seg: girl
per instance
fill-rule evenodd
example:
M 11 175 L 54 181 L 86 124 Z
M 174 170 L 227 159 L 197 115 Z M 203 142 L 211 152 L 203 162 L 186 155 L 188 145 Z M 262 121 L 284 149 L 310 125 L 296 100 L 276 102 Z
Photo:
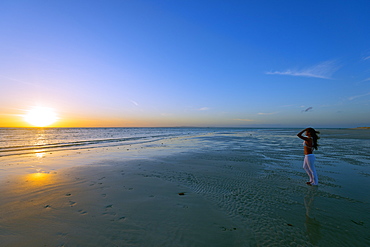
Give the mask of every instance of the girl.
M 321 137 L 318 137 L 319 132 L 315 130 L 312 128 L 308 128 L 303 130 L 297 134 L 298 137 L 304 140 L 303 144 L 304 148 L 304 154 L 305 156 L 303 166 L 304 169 L 308 175 L 310 180 L 310 181 L 306 183 L 309 185 L 318 185 L 318 179 L 314 163 L 315 161 L 315 157 L 313 153 L 314 148 L 316 150 L 318 149 L 318 145 L 317 140 Z M 305 131 L 306 136 L 302 136 L 302 135 Z

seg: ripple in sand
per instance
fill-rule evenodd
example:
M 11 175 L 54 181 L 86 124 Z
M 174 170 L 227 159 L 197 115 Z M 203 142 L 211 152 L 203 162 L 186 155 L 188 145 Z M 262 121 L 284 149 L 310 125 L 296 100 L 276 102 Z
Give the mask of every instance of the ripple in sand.
M 84 210 L 81 209 L 81 210 L 76 211 L 82 215 L 86 215 L 88 212 Z

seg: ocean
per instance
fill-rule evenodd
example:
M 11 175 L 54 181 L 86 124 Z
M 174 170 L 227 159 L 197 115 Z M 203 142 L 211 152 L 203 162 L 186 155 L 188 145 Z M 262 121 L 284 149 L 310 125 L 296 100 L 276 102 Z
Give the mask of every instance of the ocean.
M 49 152 L 84 149 L 118 146 L 158 141 L 164 138 L 169 138 L 175 136 L 179 136 L 198 133 L 205 130 L 196 128 L 0 128 L 0 157 L 5 156 L 32 154 L 45 152 Z
M 295 135 L 301 130 L 280 128 L 263 129 L 243 128 L 192 128 L 12 128 L 0 128 L 0 181 L 4 184 L 7 179 L 6 174 L 14 174 L 10 171 L 30 172 L 37 168 L 41 172 L 50 173 L 64 166 L 68 166 L 70 157 L 80 155 L 86 166 L 93 164 L 97 165 L 114 161 L 117 167 L 128 159 L 146 159 L 151 161 L 139 173 L 144 177 L 151 178 L 186 188 L 188 193 L 203 198 L 216 211 L 227 218 L 228 225 L 217 226 L 221 234 L 227 234 L 224 240 L 211 246 L 370 246 L 370 153 L 370 131 L 354 129 L 320 129 L 319 150 L 314 152 L 316 157 L 316 167 L 319 178 L 319 186 L 307 186 L 306 182 L 308 178 L 303 169 L 303 152 L 302 141 Z M 193 226 L 181 230 L 185 232 L 195 230 L 187 240 L 180 234 L 179 240 L 171 235 L 171 243 L 177 246 L 200 246 L 211 239 L 215 232 L 202 228 L 204 237 L 194 232 L 199 228 Z M 151 243 L 167 243 L 166 227 L 162 234 L 152 235 Z M 131 246 L 145 246 L 150 243 L 138 241 Z M 153 230 L 143 224 L 143 233 Z M 181 222 L 170 224 L 174 228 L 182 226 Z M 58 162 L 47 162 L 52 160 L 58 155 Z M 116 245 L 128 243 L 124 239 Z M 0 238 L 7 236 L 0 231 Z M 111 240 L 107 240 L 101 244 L 109 244 Z M 117 225 L 117 234 L 122 234 Z M 197 222 L 200 226 L 205 223 Z

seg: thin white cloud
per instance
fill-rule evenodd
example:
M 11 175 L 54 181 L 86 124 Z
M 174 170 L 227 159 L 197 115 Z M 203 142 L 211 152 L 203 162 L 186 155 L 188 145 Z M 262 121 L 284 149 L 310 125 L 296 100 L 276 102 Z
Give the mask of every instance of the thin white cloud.
M 266 72 L 266 74 L 273 75 L 284 75 L 295 76 L 308 77 L 326 79 L 332 79 L 332 75 L 339 69 L 339 66 L 333 61 L 326 61 L 319 64 L 307 68 L 299 69 L 290 69 L 283 71 Z
M 137 101 L 132 100 L 129 100 L 130 102 L 136 106 L 140 105 L 136 102 Z
M 258 115 L 273 115 L 279 113 L 277 112 L 273 112 L 269 113 L 258 113 Z
M 232 120 L 240 121 L 249 122 L 254 121 L 256 120 L 250 119 L 234 119 Z
M 39 86 L 37 84 L 23 81 L 16 79 L 1 75 L 0 76 L 1 77 L 11 81 L 27 85 L 30 85 L 35 87 Z
M 206 111 L 210 109 L 209 107 L 203 107 L 197 110 L 201 111 Z
M 368 57 L 364 57 L 363 60 L 369 60 L 370 58 L 370 56 L 366 56 Z
M 347 99 L 351 101 L 352 101 L 352 100 L 363 97 L 368 96 L 370 95 L 370 92 L 368 92 L 368 93 L 360 95 L 352 96 Z

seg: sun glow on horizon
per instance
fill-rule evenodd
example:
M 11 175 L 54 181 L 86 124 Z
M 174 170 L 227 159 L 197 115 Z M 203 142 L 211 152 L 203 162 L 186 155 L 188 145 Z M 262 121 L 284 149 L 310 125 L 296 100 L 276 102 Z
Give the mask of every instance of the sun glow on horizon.
M 27 112 L 24 116 L 24 120 L 28 123 L 36 127 L 45 127 L 50 125 L 56 122 L 58 119 L 57 115 L 53 109 L 45 107 L 35 107 L 31 109 L 27 111 Z

